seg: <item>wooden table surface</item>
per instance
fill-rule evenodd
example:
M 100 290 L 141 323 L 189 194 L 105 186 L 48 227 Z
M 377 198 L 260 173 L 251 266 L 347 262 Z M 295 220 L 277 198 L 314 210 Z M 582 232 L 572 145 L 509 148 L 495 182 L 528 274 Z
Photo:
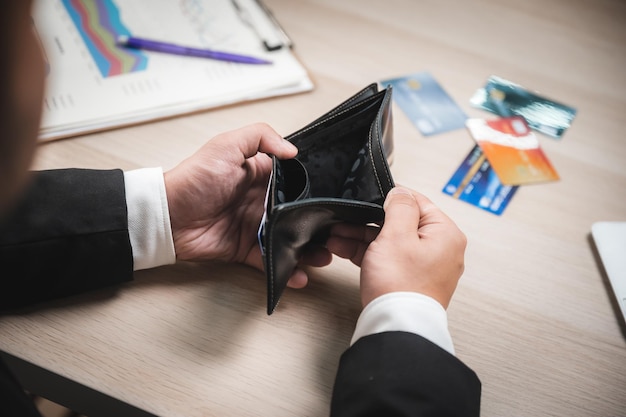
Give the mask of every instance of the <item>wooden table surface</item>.
M 291 133 L 372 82 L 428 70 L 470 117 L 494 117 L 469 105 L 469 97 L 494 74 L 577 108 L 577 118 L 561 140 L 538 134 L 541 145 L 560 175 L 560 181 L 521 187 L 500 217 L 443 194 L 442 188 L 474 144 L 464 129 L 424 138 L 398 107 L 394 107 L 395 159 L 391 168 L 396 181 L 426 194 L 457 222 L 468 238 L 466 270 L 448 312 L 450 328 L 459 357 L 477 372 L 483 383 L 482 416 L 626 416 L 626 328 L 590 238 L 591 224 L 603 220 L 626 220 L 626 141 L 623 124 L 626 118 L 626 3 L 619 0 L 425 0 L 351 1 L 313 0 L 266 0 L 295 43 L 295 50 L 316 85 L 313 92 L 227 107 L 184 117 L 41 144 L 35 168 L 79 167 L 132 169 L 149 166 L 172 167 L 217 133 L 261 120 L 285 135 Z M 264 275 L 238 265 L 184 263 L 136 273 L 136 281 L 113 293 L 105 291 L 57 302 L 25 315 L 3 317 L 0 321 L 0 349 L 153 414 L 170 417 L 215 416 L 326 416 L 339 356 L 347 348 L 359 311 L 358 268 L 338 259 L 331 266 L 311 271 L 314 281 L 305 290 L 287 290 L 276 313 L 266 316 Z

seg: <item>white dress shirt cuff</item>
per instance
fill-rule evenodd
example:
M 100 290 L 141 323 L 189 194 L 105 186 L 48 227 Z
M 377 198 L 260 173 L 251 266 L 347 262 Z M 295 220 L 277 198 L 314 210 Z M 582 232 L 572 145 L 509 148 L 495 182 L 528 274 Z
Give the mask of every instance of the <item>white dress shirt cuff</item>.
M 134 271 L 175 263 L 176 259 L 163 174 L 162 168 L 144 168 L 135 170 L 124 172 L 128 219 L 128 225 L 134 264 Z
M 364 336 L 389 331 L 402 331 L 414 333 L 425 338 L 454 355 L 454 348 L 451 336 L 448 329 L 447 314 L 441 304 L 431 297 L 413 292 L 394 292 L 380 296 L 369 303 L 363 310 L 359 318 L 351 341 L 351 345 Z

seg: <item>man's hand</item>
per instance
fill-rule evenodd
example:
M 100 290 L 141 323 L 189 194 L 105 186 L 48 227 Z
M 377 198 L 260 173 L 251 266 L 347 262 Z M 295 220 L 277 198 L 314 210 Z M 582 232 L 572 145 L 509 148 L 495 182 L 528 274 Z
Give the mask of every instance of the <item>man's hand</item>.
M 430 296 L 447 308 L 464 269 L 464 253 L 466 246 L 466 238 L 451 219 L 442 212 L 426 197 L 414 191 L 397 186 L 389 193 L 385 202 L 385 222 L 381 228 L 340 224 L 334 226 L 327 244 L 329 250 L 341 257 L 349 259 L 355 264 L 361 267 L 361 300 L 364 307 L 372 300 L 387 293 L 399 291 L 412 291 Z
M 255 124 L 218 135 L 209 141 L 193 155 L 165 174 L 165 183 L 177 260 L 214 260 L 243 263 L 262 270 L 263 264 L 257 238 L 257 233 L 264 209 L 263 205 L 271 168 L 271 158 L 266 154 L 272 154 L 281 159 L 294 158 L 298 152 L 295 146 L 283 138 L 267 124 Z M 323 266 L 331 262 L 331 255 L 324 248 L 308 254 L 302 263 L 314 266 Z M 307 275 L 298 268 L 292 276 L 289 285 L 293 287 L 304 287 L 307 282 Z

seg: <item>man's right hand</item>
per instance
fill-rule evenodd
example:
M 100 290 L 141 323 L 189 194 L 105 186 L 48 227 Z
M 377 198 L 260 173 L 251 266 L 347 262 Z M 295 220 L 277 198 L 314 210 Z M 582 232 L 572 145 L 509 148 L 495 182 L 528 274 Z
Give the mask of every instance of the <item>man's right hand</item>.
M 464 253 L 467 241 L 465 236 L 451 219 L 435 206 L 428 198 L 417 192 L 403 187 L 395 187 L 388 195 L 384 204 L 385 214 L 385 222 L 382 228 L 352 225 L 343 223 L 333 226 L 327 247 L 332 253 L 349 260 L 361 267 L 360 279 L 361 299 L 363 307 L 379 296 L 392 292 L 405 291 L 416 292 L 432 297 L 447 308 L 464 269 Z

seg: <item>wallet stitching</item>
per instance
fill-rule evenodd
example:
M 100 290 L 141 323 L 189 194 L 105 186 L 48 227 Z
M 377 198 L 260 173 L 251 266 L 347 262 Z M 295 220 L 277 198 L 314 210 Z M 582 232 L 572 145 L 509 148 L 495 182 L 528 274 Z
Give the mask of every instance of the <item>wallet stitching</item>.
M 310 130 L 315 128 L 321 124 L 326 123 L 330 120 L 337 118 L 347 112 L 348 112 L 353 109 L 357 106 L 362 104 L 364 102 L 359 102 L 355 104 L 344 109 L 340 112 L 330 116 L 330 117 L 319 121 L 316 123 L 312 125 L 308 126 L 301 130 L 293 134 L 292 136 L 297 136 L 302 134 Z M 375 94 L 374 96 L 371 97 L 375 97 Z
M 272 312 L 275 307 L 274 304 L 274 290 L 275 282 L 273 278 L 274 276 L 274 266 L 273 255 L 274 257 L 272 241 L 271 237 L 274 233 L 273 226 L 274 221 L 269 224 L 268 230 L 268 238 L 267 242 L 268 260 L 268 265 L 265 266 L 268 267 L 269 278 L 270 284 L 269 288 L 270 306 L 272 306 Z
M 372 147 L 373 140 L 372 136 L 372 132 L 370 129 L 369 135 L 370 141 L 370 145 L 369 149 L 370 157 L 375 176 L 381 195 L 385 195 L 374 160 Z M 374 124 L 376 131 L 380 131 L 379 140 L 382 135 L 382 130 L 379 121 L 381 118 L 377 117 Z M 384 172 L 386 178 L 389 184 L 391 184 L 388 172 Z M 384 159 L 385 157 L 381 147 L 379 147 L 380 156 Z M 384 98 L 383 103 L 388 102 L 388 98 Z
M 372 133 L 370 129 L 369 136 L 370 140 L 370 144 L 369 148 L 370 159 L 372 162 L 372 167 L 374 171 L 374 176 L 376 179 L 377 184 L 381 193 L 381 195 L 384 195 L 384 193 L 380 179 L 376 168 L 376 164 L 374 162 L 372 140 L 373 142 Z M 377 126 L 378 122 L 378 118 L 375 122 L 375 128 L 379 128 Z
M 367 87 L 357 94 L 350 99 L 348 99 L 345 103 L 345 105 L 348 105 L 354 102 L 355 101 L 360 100 L 360 98 L 371 90 L 374 84 L 371 84 L 371 85 Z M 377 92 L 376 90 L 375 93 Z
M 364 201 L 361 203 L 369 203 L 367 204 L 358 204 L 336 198 L 331 200 L 325 199 L 322 201 L 318 201 L 314 198 L 308 200 L 300 202 L 296 202 L 286 203 L 291 205 L 282 209 L 282 213 L 286 213 L 295 209 L 296 209 L 312 205 L 321 205 L 338 206 L 336 205 L 355 207 L 364 207 L 364 206 L 372 208 L 376 207 L 380 207 L 380 205 L 376 203 L 372 203 Z
M 352 105 L 356 101 L 361 101 L 362 96 L 364 96 L 371 92 L 372 92 L 372 97 L 378 93 L 377 85 L 374 82 L 367 87 L 362 90 L 347 100 L 329 113 L 327 118 L 326 118 L 321 121 L 325 121 L 337 114 L 343 112 L 347 107 Z

